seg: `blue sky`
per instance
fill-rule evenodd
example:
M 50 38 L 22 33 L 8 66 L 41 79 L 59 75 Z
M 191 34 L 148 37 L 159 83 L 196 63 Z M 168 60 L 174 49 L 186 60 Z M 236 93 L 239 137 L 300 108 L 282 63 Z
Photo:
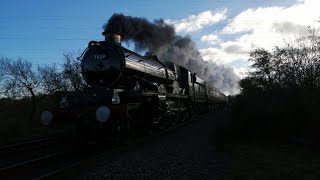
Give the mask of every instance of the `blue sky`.
M 28 60 L 37 65 L 57 63 L 62 64 L 62 52 L 84 50 L 90 40 L 104 40 L 101 34 L 103 25 L 113 13 L 122 13 L 126 15 L 146 18 L 150 21 L 161 18 L 175 26 L 178 34 L 184 35 L 189 34 L 196 43 L 205 60 L 216 62 L 233 68 L 241 76 L 248 66 L 247 59 L 248 52 L 254 48 L 262 47 L 269 49 L 278 43 L 280 38 L 291 34 L 295 35 L 303 33 L 303 27 L 312 26 L 317 26 L 316 20 L 320 18 L 320 13 L 315 8 L 320 7 L 317 0 L 200 0 L 178 0 L 174 1 L 166 0 L 159 1 L 151 0 L 132 1 L 118 0 L 105 1 L 101 0 L 92 1 L 84 0 L 57 0 L 53 1 L 43 0 L 1 0 L 0 7 L 0 57 L 16 58 L 20 57 Z M 196 27 L 200 26 L 194 30 L 189 27 Z M 209 18 L 210 22 L 204 24 Z

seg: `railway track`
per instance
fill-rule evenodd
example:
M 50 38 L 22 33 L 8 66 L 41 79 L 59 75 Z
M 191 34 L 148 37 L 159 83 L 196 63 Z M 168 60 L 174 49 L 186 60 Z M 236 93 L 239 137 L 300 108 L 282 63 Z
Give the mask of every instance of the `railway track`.
M 47 153 L 37 157 L 21 161 L 4 166 L 0 168 L 0 179 L 25 179 L 23 180 L 30 179 L 41 179 L 50 177 L 53 175 L 79 164 L 82 160 L 87 159 L 98 154 L 106 151 L 106 146 L 99 145 L 93 143 L 89 145 L 80 149 L 76 146 L 71 145 L 62 147 L 57 150 L 50 152 L 52 153 Z
M 71 154 L 72 150 L 70 149 L 67 149 L 63 150 L 35 158 L 30 159 L 23 161 L 18 162 L 1 168 L 0 171 L 0 179 L 32 179 L 36 178 L 41 174 L 46 173 L 52 171 L 50 170 L 52 169 L 48 167 L 58 166 L 57 167 L 61 165 L 61 162 L 57 162 L 58 159 L 64 159 Z
M 95 150 L 95 153 L 90 155 L 83 158 L 77 162 L 48 173 L 39 177 L 39 179 L 46 178 L 58 179 L 62 179 L 67 177 L 71 174 L 78 171 L 79 167 L 82 165 L 90 164 L 94 164 L 97 158 L 98 160 L 100 156 L 105 156 L 105 153 L 106 154 L 111 157 L 112 157 L 127 151 L 131 151 L 136 145 L 139 145 L 147 143 L 153 140 L 154 139 L 160 138 L 162 135 L 167 134 L 173 133 L 178 129 L 198 119 L 201 119 L 201 116 L 195 116 L 197 117 L 192 117 L 188 120 L 181 123 L 179 123 L 174 126 L 170 126 L 163 130 L 154 132 L 151 134 L 138 138 L 131 138 L 126 140 L 125 144 L 113 146 L 112 145 L 107 147 L 108 148 L 103 147 L 99 150 Z
M 25 171 L 19 172 L 25 167 L 31 167 L 38 163 L 38 162 L 45 161 L 48 159 L 51 159 L 67 152 L 68 152 L 66 145 L 67 140 L 66 138 L 62 139 L 61 137 L 47 137 L 49 138 L 44 138 L 33 140 L 23 142 L 4 146 L 0 147 L 0 179 L 20 179 L 28 179 L 26 178 L 22 178 Z
M 155 132 L 150 135 L 137 138 L 128 139 L 124 145 L 118 146 L 111 144 L 100 145 L 93 143 L 81 149 L 76 147 L 65 144 L 58 147 L 52 147 L 57 140 L 47 138 L 7 146 L 0 148 L 0 154 L 4 155 L 8 155 L 7 157 L 3 157 L 0 155 L 0 179 L 40 179 L 54 177 L 58 174 L 62 174 L 74 167 L 88 160 L 93 159 L 101 154 L 108 153 L 112 153 L 126 149 L 135 144 L 147 142 L 154 137 L 158 137 L 165 133 L 169 133 L 197 119 L 193 117 L 191 120 L 169 127 L 164 130 Z M 13 155 L 19 155 L 9 161 L 8 159 Z M 48 142 L 52 142 L 51 146 Z
M 82 169 L 88 166 L 93 165 L 101 158 L 109 158 L 111 159 L 115 157 L 121 156 L 121 154 L 126 154 L 124 153 L 134 151 L 134 149 L 140 146 L 151 142 L 160 138 L 164 135 L 168 135 L 172 133 L 174 133 L 179 129 L 195 121 L 203 119 L 203 115 L 199 115 L 201 116 L 195 116 L 190 118 L 190 119 L 183 122 L 179 123 L 174 126 L 168 126 L 167 128 L 160 131 L 156 131 L 149 135 L 137 138 L 132 138 L 128 139 L 125 143 L 120 146 L 114 146 L 110 148 L 106 149 L 104 149 L 100 152 L 83 159 L 77 163 L 67 167 L 64 167 L 56 171 L 43 176 L 40 178 L 59 179 L 72 179 L 75 173 L 76 174 L 80 174 L 82 173 Z
M 58 141 L 58 138 L 48 137 L 47 138 L 43 138 L 34 140 L 26 141 L 24 142 L 7 145 L 0 147 L 0 157 L 5 156 L 16 153 L 20 153 L 19 152 L 32 150 L 44 147 L 49 145 Z

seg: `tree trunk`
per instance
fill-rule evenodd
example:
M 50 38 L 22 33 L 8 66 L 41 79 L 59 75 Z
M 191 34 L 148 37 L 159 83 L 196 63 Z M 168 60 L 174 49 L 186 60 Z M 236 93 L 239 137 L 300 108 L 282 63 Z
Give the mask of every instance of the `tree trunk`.
M 35 95 L 33 91 L 33 88 L 28 88 L 29 92 L 31 93 L 32 107 L 31 113 L 29 117 L 29 125 L 32 125 L 33 123 L 33 119 L 36 109 L 36 100 Z

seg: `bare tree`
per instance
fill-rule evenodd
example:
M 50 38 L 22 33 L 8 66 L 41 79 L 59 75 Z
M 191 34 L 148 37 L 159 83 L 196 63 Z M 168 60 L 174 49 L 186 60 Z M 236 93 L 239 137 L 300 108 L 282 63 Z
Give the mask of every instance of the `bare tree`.
M 63 73 L 59 71 L 58 70 L 56 65 L 54 63 L 53 65 L 49 66 L 51 65 L 39 66 L 38 69 L 39 73 L 41 77 L 42 83 L 41 81 L 41 86 L 44 93 L 48 94 L 52 94 L 57 91 L 67 91 L 68 89 L 67 82 L 65 78 L 63 77 Z
M 69 90 L 78 91 L 82 90 L 85 86 L 86 85 L 84 80 L 81 74 L 81 69 L 80 62 L 77 58 L 77 53 L 73 52 L 67 52 L 63 54 L 64 58 L 63 71 L 63 76 L 67 81 L 69 88 Z
M 8 97 L 15 98 L 20 98 L 25 96 L 31 96 L 32 104 L 32 111 L 29 119 L 31 123 L 31 121 L 33 116 L 35 112 L 36 104 L 36 100 L 35 96 L 36 90 L 40 83 L 39 74 L 32 68 L 32 63 L 26 60 L 20 59 L 14 60 L 7 58 L 0 58 L 0 70 L 2 78 L 1 87 L 3 95 Z

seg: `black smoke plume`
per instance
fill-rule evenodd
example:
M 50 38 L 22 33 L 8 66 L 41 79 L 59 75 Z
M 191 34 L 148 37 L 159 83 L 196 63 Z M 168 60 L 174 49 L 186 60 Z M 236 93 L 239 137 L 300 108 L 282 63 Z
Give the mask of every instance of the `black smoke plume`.
M 222 65 L 219 65 L 213 62 L 204 61 L 199 51 L 196 47 L 195 43 L 191 40 L 190 36 L 185 36 L 183 37 L 176 34 L 173 26 L 167 24 L 161 19 L 151 22 L 144 18 L 133 17 L 120 14 L 113 14 L 106 24 L 103 27 L 105 32 L 112 33 L 116 33 L 121 35 L 124 41 L 133 43 L 137 51 L 145 51 L 143 50 L 151 51 L 158 55 L 158 58 L 162 61 L 171 61 L 188 69 L 196 73 L 211 85 L 229 94 L 233 94 L 237 92 L 237 84 L 239 77 L 234 72 L 232 68 L 228 68 Z

